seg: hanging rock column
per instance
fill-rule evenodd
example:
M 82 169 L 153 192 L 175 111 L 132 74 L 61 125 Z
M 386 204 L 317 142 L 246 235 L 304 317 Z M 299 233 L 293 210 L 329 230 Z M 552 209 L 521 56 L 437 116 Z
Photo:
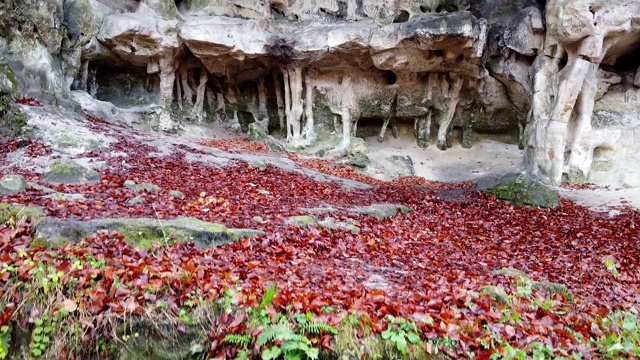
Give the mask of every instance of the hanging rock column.
M 534 91 L 532 108 L 533 116 L 525 159 L 528 173 L 552 184 L 560 185 L 565 175 L 569 181 L 579 182 L 585 181 L 588 177 L 592 162 L 594 148 L 600 146 L 613 146 L 619 134 L 611 133 L 603 136 L 591 128 L 591 118 L 597 90 L 598 78 L 598 69 L 609 49 L 632 30 L 632 17 L 635 12 L 628 8 L 626 2 L 616 1 L 605 8 L 591 2 L 576 0 L 562 1 L 556 0 L 547 3 L 547 36 L 545 40 L 545 51 L 534 61 Z M 563 58 L 567 58 L 566 66 L 561 67 Z

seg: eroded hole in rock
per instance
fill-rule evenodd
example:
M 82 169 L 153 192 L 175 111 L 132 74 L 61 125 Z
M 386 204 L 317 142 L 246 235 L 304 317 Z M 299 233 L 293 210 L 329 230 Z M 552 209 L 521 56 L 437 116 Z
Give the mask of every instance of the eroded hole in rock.
M 365 138 L 375 136 L 377 137 L 380 133 L 380 131 L 384 122 L 384 119 L 376 117 L 363 117 L 358 120 L 357 127 L 356 136 L 358 137 Z
M 421 12 L 426 13 L 431 12 L 431 9 L 429 7 L 422 5 L 419 7 Z
M 393 21 L 393 23 L 403 23 L 408 21 L 410 17 L 410 13 L 404 10 L 401 10 L 396 16 Z
M 560 71 L 564 69 L 566 66 L 568 62 L 568 59 L 564 58 L 565 59 L 561 59 L 559 65 L 559 69 Z
M 273 4 L 272 3 L 271 8 L 272 17 L 275 19 L 281 20 L 286 18 L 284 5 L 278 4 Z
M 256 121 L 255 120 L 254 116 L 251 112 L 245 111 L 238 111 L 238 120 L 240 124 L 241 130 L 241 131 L 246 132 L 248 131 L 248 125 Z
M 634 71 L 640 68 L 640 44 L 637 44 L 633 50 L 625 55 L 621 56 L 611 68 L 615 72 L 621 72 Z
M 458 7 L 457 6 L 453 4 L 449 4 L 445 3 L 446 4 L 441 4 L 436 8 L 436 12 L 439 13 L 445 12 L 450 13 L 456 12 L 458 11 Z
M 393 71 L 387 70 L 382 72 L 382 78 L 385 85 L 393 85 L 395 84 L 397 80 L 397 76 L 396 75 Z
M 147 74 L 146 68 L 133 66 L 121 67 L 115 67 L 105 63 L 92 63 L 89 68 L 89 75 L 87 79 L 87 91 L 99 100 L 110 102 L 119 107 L 127 108 L 155 103 L 160 92 L 159 77 L 155 74 Z
M 330 9 L 322 7 L 319 8 L 319 12 L 326 15 L 336 19 L 343 19 L 346 17 L 347 13 L 347 4 L 343 2 L 339 2 L 338 5 L 338 9 Z

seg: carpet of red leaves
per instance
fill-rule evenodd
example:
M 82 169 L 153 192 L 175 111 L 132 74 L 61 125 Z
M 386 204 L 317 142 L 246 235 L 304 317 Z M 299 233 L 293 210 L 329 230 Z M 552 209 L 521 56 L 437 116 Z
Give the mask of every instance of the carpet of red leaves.
M 269 150 L 267 145 L 263 143 L 259 142 L 252 142 L 247 139 L 243 138 L 229 138 L 231 139 L 226 139 L 204 140 L 200 142 L 201 145 L 206 146 L 212 147 L 231 152 L 265 153 Z
M 524 344 L 539 336 L 570 348 L 574 338 L 563 329 L 568 327 L 588 337 L 590 330 L 584 316 L 604 314 L 612 309 L 640 306 L 640 213 L 629 209 L 612 218 L 563 199 L 555 210 L 517 208 L 471 188 L 471 184 L 441 184 L 415 178 L 387 182 L 371 179 L 329 162 L 296 160 L 301 164 L 323 172 L 366 182 L 375 186 L 367 190 L 348 190 L 333 182 L 317 182 L 307 176 L 268 166 L 263 170 L 242 162 L 223 168 L 187 161 L 182 150 L 163 158 L 152 155 L 157 149 L 133 141 L 116 128 L 109 128 L 119 140 L 110 150 L 127 153 L 127 157 L 110 158 L 105 152 L 95 151 L 92 156 L 107 163 L 100 183 L 52 186 L 59 192 L 84 194 L 85 199 L 74 202 L 45 199 L 41 191 L 30 189 L 24 194 L 0 197 L 0 202 L 41 206 L 47 216 L 81 219 L 116 217 L 157 217 L 165 219 L 186 215 L 236 228 L 264 229 L 266 235 L 209 249 L 200 249 L 186 243 L 154 248 L 148 251 L 132 248 L 116 233 L 103 232 L 54 252 L 29 247 L 29 223 L 15 229 L 0 225 L 0 261 L 17 266 L 20 279 L 27 279 L 30 268 L 24 258 L 45 260 L 67 275 L 84 279 L 74 287 L 81 307 L 92 313 L 141 313 L 147 304 L 166 299 L 175 313 L 194 289 L 211 298 L 217 298 L 227 286 L 241 286 L 240 303 L 253 304 L 269 283 L 276 283 L 279 289 L 273 305 L 277 311 L 290 304 L 295 310 L 319 313 L 323 305 L 365 313 L 372 319 L 374 329 L 382 330 L 386 314 L 408 317 L 425 313 L 435 320 L 433 325 L 421 324 L 425 338 L 446 335 L 468 345 L 463 349 L 483 353 L 474 341 L 486 323 L 498 323 L 501 315 L 491 310 L 487 297 L 474 298 L 470 294 L 486 284 L 508 285 L 504 277 L 492 275 L 491 271 L 512 266 L 528 273 L 535 280 L 565 283 L 577 298 L 571 310 L 564 316 L 539 311 L 523 314 L 523 321 L 514 328 L 495 328 L 516 344 Z M 360 224 L 361 232 L 295 227 L 284 223 L 286 217 L 306 214 L 298 209 L 332 205 L 336 219 L 356 218 Z M 349 214 L 348 207 L 387 202 L 407 205 L 415 211 L 382 220 L 370 216 Z M 106 260 L 104 268 L 71 269 L 68 255 Z M 127 180 L 156 183 L 162 190 L 134 194 L 122 184 Z M 613 258 L 621 275 L 614 280 L 601 263 L 604 256 Z M 211 145 L 229 150 L 249 149 L 232 140 Z M 43 145 L 33 142 L 24 145 L 31 154 L 48 153 Z M 134 290 L 116 290 L 114 278 L 134 285 Z M 14 172 L 23 173 L 31 181 L 40 182 L 40 176 L 15 168 Z M 446 190 L 464 189 L 455 200 L 447 199 Z M 141 195 L 147 202 L 128 206 L 127 200 Z M 169 190 L 181 190 L 185 199 L 171 197 Z M 0 157 L 15 148 L 16 144 L 0 149 Z M 260 216 L 265 222 L 256 222 L 253 217 Z M 224 199 L 209 203 L 205 199 Z M 0 284 L 9 279 L 3 275 Z M 0 295 L 10 290 L 0 289 Z

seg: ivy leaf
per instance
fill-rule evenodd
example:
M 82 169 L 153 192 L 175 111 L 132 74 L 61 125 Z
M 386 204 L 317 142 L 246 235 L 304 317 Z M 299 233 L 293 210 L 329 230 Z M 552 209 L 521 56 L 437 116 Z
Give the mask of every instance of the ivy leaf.
M 408 341 L 412 344 L 417 344 L 421 341 L 420 337 L 416 333 L 410 332 L 406 334 L 407 338 Z

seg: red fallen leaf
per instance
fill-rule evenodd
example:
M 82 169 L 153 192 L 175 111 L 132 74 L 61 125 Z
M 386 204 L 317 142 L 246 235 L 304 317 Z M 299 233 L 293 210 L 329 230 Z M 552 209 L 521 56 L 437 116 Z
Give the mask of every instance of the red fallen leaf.
M 131 290 L 127 289 L 122 286 L 121 286 L 116 290 L 115 295 L 115 296 L 117 299 L 121 299 L 127 296 L 131 293 Z
M 183 265 L 185 270 L 189 272 L 190 273 L 195 273 L 197 267 L 194 262 L 193 259 L 190 259 L 187 263 Z
M 0 316 L 0 326 L 3 326 L 7 324 L 12 315 L 12 310 L 7 310 L 1 315 Z
M 244 312 L 240 312 L 240 314 L 234 318 L 234 320 L 227 326 L 231 329 L 235 328 L 240 325 L 245 318 L 245 314 Z
M 554 328 L 554 330 L 553 330 L 556 334 L 562 338 L 566 339 L 575 340 L 574 336 L 567 332 L 566 330 L 558 328 Z
M 92 304 L 87 309 L 88 312 L 93 315 L 96 315 L 102 312 L 104 306 L 100 306 Z
M 504 329 L 506 334 L 510 337 L 508 338 L 513 338 L 515 335 L 515 329 L 510 325 L 506 325 Z

